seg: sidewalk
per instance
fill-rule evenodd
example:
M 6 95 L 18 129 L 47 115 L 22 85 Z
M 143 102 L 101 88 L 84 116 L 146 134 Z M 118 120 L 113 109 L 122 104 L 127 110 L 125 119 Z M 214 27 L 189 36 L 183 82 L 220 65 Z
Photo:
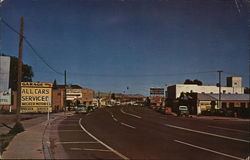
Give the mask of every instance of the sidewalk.
M 210 116 L 198 115 L 200 116 L 196 115 L 189 115 L 190 118 L 204 119 L 209 120 L 226 120 L 235 121 L 239 121 L 250 122 L 250 119 L 246 119 L 240 118 L 230 117 L 216 116 Z M 172 111 L 171 115 L 176 116 L 177 116 L 177 114 L 173 112 Z
M 22 122 L 23 125 L 25 129 L 25 131 L 16 135 L 12 140 L 6 149 L 7 150 L 3 152 L 2 159 L 42 159 L 49 158 L 49 155 L 45 155 L 50 153 L 49 152 L 45 147 L 44 151 L 43 140 L 45 131 L 47 124 L 47 116 L 43 116 L 43 117 L 36 118 Z M 53 114 L 52 113 L 50 117 L 52 119 L 49 121 L 53 121 L 58 116 L 64 116 L 64 112 L 60 113 L 57 113 Z
M 250 122 L 250 119 L 246 119 L 240 118 L 230 117 L 216 116 L 204 116 L 190 115 L 191 118 L 203 119 L 214 120 L 226 120 L 235 121 L 239 121 Z

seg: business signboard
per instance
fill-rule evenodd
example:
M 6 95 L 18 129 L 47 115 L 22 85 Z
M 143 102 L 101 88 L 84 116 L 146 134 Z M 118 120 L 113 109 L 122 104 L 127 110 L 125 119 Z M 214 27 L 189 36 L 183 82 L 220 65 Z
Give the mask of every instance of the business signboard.
M 50 112 L 51 110 L 51 106 L 52 88 L 53 84 L 51 83 L 47 83 L 29 82 L 22 82 L 21 85 L 21 112 L 47 112 L 49 108 Z
M 150 88 L 150 95 L 164 95 L 164 88 Z
M 10 65 L 10 57 L 8 56 L 0 56 L 0 91 L 8 91 L 9 87 L 9 81 Z
M 11 105 L 11 89 L 10 89 L 6 91 L 0 91 L 0 106 L 3 105 Z

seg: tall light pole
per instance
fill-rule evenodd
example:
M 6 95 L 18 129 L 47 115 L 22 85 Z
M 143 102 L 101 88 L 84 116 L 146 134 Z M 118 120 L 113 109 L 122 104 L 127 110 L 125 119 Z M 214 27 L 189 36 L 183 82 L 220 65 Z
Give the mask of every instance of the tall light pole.
M 219 95 L 218 108 L 221 109 L 221 73 L 224 71 L 221 70 L 216 71 L 219 73 Z

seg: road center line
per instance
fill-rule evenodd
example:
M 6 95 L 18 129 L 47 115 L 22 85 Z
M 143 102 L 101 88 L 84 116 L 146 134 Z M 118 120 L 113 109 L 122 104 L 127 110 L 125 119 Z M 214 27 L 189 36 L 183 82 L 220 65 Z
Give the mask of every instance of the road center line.
M 136 127 L 134 127 L 125 123 L 120 122 L 122 123 L 120 124 L 128 127 L 129 127 L 133 129 L 136 129 Z
M 234 131 L 244 133 L 250 133 L 250 132 L 247 131 L 234 129 L 221 127 L 215 126 L 209 126 L 207 127 L 219 129 L 226 130 Z
M 175 142 L 183 144 L 189 146 L 203 150 L 217 154 L 221 155 L 235 159 L 240 160 L 245 160 L 243 158 L 237 157 L 223 153 L 209 149 L 198 146 L 188 143 L 177 140 L 174 140 Z
M 184 130 L 197 133 L 203 134 L 216 137 L 227 139 L 238 141 L 243 142 L 250 143 L 249 141 L 241 139 L 234 138 L 220 135 L 215 134 L 207 132 L 195 130 L 181 127 L 167 124 L 165 124 L 165 126 L 178 129 L 183 130 Z
M 142 117 L 129 113 L 123 111 L 123 108 L 121 108 L 120 111 L 124 114 L 128 115 L 141 119 Z
M 114 121 L 118 122 L 118 121 L 110 111 L 111 116 Z
M 89 132 L 82 126 L 81 122 L 82 118 L 79 119 L 79 124 L 83 131 L 88 134 L 88 135 L 94 139 L 107 148 L 121 158 L 125 160 L 129 160 L 129 158 L 128 158 L 112 148 L 106 144 L 101 141 Z

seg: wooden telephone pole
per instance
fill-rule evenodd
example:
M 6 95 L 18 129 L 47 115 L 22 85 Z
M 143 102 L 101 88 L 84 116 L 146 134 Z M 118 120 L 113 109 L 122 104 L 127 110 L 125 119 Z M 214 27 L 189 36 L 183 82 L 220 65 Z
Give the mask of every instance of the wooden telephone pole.
M 19 123 L 20 121 L 20 116 L 21 100 L 21 89 L 22 73 L 22 65 L 23 49 L 23 37 L 24 39 L 23 33 L 24 23 L 24 19 L 22 16 L 20 22 L 20 28 L 19 41 L 19 45 L 18 62 L 18 72 L 17 89 L 17 105 L 16 122 Z
M 216 71 L 219 73 L 219 97 L 218 104 L 218 108 L 221 109 L 221 73 L 224 71 L 221 70 Z

